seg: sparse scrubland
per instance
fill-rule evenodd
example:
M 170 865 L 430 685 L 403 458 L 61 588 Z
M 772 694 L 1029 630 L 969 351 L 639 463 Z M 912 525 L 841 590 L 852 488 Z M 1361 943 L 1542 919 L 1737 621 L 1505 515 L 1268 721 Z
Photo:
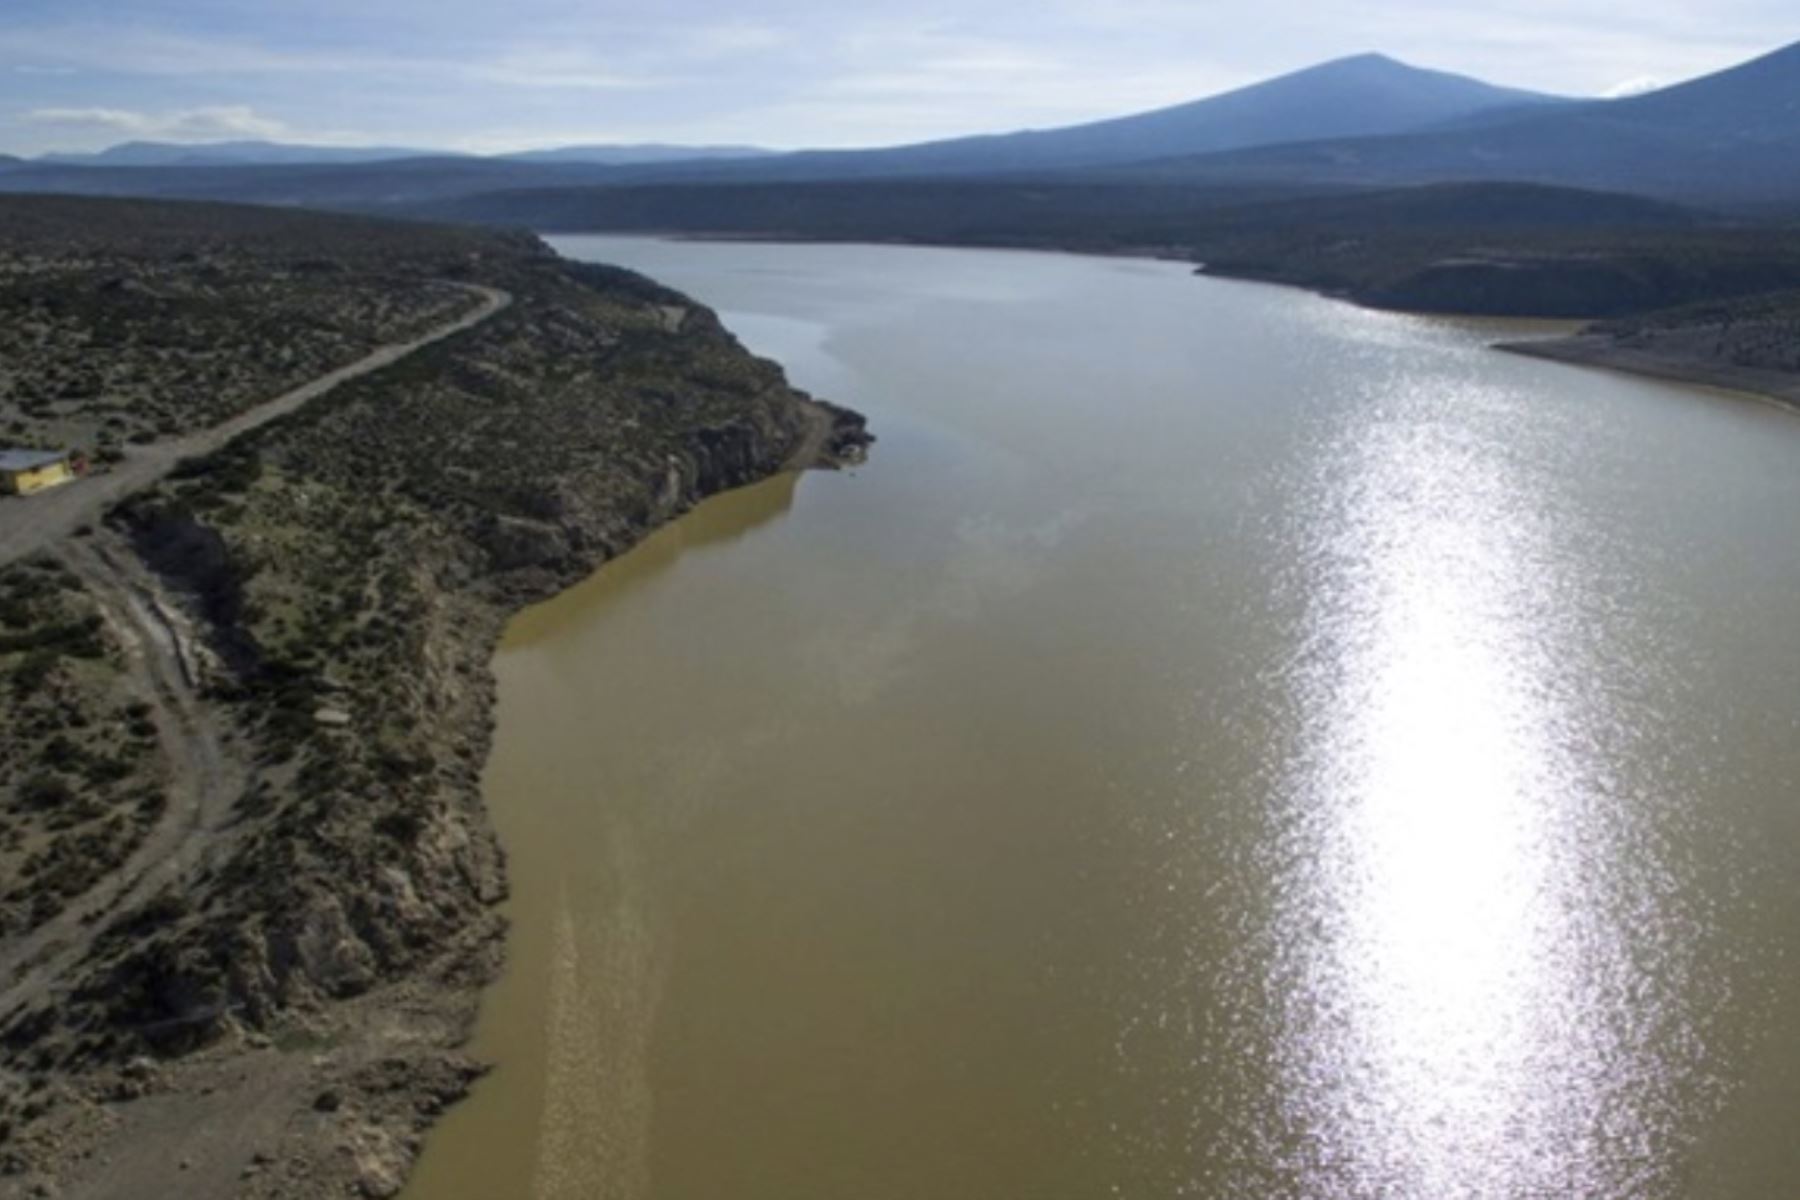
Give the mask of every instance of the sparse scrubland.
M 136 258 L 128 278 L 162 280 L 209 258 L 207 231 L 225 223 L 242 288 L 198 311 L 149 287 L 96 287 L 52 329 L 48 357 L 138 318 L 187 334 L 203 319 L 220 375 L 242 381 L 244 404 L 295 382 L 296 362 L 269 374 L 261 339 L 303 309 L 357 318 L 359 340 L 308 353 L 305 370 L 455 316 L 467 282 L 510 294 L 506 311 L 179 468 L 46 556 L 0 572 L 0 685 L 12 691 L 0 773 L 0 960 L 15 969 L 0 998 L 0 1187 L 106 1188 L 126 1179 L 156 1195 L 390 1194 L 404 1176 L 424 1126 L 478 1071 L 456 1049 L 501 952 L 503 865 L 482 812 L 477 779 L 490 742 L 490 651 L 510 613 L 575 581 L 705 495 L 781 471 L 856 459 L 867 441 L 860 418 L 792 391 L 776 366 L 747 354 L 709 311 L 632 273 L 561 261 L 533 238 L 276 213 L 120 203 L 65 207 L 50 203 L 0 234 L 0 254 L 15 265 L 49 243 L 66 254 L 100 217 Z M 237 406 L 170 384 L 155 421 L 200 428 Z M 248 283 L 261 256 L 279 276 L 304 259 L 295 292 Z M 28 500 L 6 502 L 0 520 L 29 520 Z

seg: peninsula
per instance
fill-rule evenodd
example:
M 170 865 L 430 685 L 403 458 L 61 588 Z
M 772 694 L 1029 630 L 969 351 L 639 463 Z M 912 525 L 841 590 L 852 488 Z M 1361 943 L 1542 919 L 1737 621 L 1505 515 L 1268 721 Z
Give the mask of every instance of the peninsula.
M 87 475 L 37 496 L 0 498 L 0 677 L 9 704 L 0 760 L 0 1195 L 393 1195 L 430 1121 L 481 1069 L 457 1050 L 502 953 L 504 864 L 484 817 L 477 783 L 490 738 L 490 653 L 509 614 L 578 580 L 705 496 L 780 472 L 856 461 L 869 441 L 861 418 L 789 388 L 779 368 L 746 352 L 706 308 L 630 272 L 564 261 L 531 236 L 229 206 L 24 197 L 0 199 L 0 308 L 8 313 L 0 425 L 9 444 L 85 451 Z

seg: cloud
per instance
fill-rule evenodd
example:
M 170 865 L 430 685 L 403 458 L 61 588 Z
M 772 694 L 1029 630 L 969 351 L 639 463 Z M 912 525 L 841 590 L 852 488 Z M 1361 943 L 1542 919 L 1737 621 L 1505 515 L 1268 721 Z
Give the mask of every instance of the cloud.
M 228 138 L 275 138 L 286 134 L 287 128 L 282 122 L 262 116 L 247 106 L 214 106 L 156 113 L 101 107 L 75 108 L 44 108 L 33 110 L 26 115 L 32 123 L 90 130 L 105 130 L 132 137 L 189 140 Z
M 1647 75 L 1624 80 L 1609 87 L 1600 93 L 1602 98 L 1611 99 L 1620 99 L 1645 94 L 1663 87 L 1663 80 Z
M 478 81 L 518 88 L 582 91 L 608 91 L 672 85 L 681 82 L 670 78 L 646 78 L 615 69 L 607 62 L 578 49 L 511 50 L 490 61 L 438 68 L 442 71 L 460 73 Z
M 202 76 L 253 78 L 322 76 L 387 80 L 403 77 L 423 83 L 457 81 L 521 89 L 582 91 L 660 88 L 701 83 L 691 75 L 692 69 L 768 51 L 785 44 L 786 36 L 762 27 L 733 24 L 697 29 L 662 30 L 639 37 L 637 46 L 613 46 L 604 54 L 586 48 L 581 38 L 560 42 L 501 39 L 479 50 L 439 45 L 419 47 L 278 46 L 267 42 L 210 35 L 72 24 L 49 29 L 0 31 L 0 58 L 25 58 L 54 65 L 30 68 L 41 73 L 71 74 L 83 71 L 110 75 L 190 79 Z

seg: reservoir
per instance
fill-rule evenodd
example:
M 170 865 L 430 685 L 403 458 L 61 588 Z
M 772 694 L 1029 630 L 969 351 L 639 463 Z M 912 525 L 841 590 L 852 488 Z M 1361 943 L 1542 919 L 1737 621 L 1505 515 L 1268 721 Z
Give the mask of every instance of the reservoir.
M 1761 1197 L 1788 1193 L 1800 1169 L 1792 1102 L 1800 1083 L 1800 417 L 1748 399 L 1514 357 L 1487 348 L 1532 328 L 1374 313 L 1293 290 L 1196 278 L 1181 264 L 1008 252 L 566 237 L 563 254 L 630 266 L 699 298 L 802 387 L 866 413 L 881 440 L 865 468 L 778 479 L 712 500 L 567 594 L 517 617 L 497 658 L 500 726 L 485 788 L 511 866 L 509 970 L 485 999 L 474 1052 L 498 1067 L 431 1134 L 408 1200 L 1164 1200 L 1175 1197 Z

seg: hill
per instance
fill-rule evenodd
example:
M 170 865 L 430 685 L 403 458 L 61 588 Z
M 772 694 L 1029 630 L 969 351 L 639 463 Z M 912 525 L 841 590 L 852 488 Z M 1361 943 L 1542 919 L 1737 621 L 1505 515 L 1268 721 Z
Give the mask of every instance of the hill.
M 1508 344 L 1502 347 L 1515 352 L 1575 364 L 1610 368 L 1759 394 L 1800 411 L 1800 292 L 1785 292 L 1697 304 L 1670 311 L 1597 323 L 1572 336 Z
M 24 162 L 0 172 L 0 192 L 205 200 L 255 204 L 374 211 L 484 191 L 612 181 L 621 168 L 591 163 L 542 163 L 451 156 L 333 164 L 262 164 L 147 166 L 132 167 Z
M 1153 246 L 1176 236 L 1206 215 L 1231 206 L 1314 195 L 1316 190 L 1297 186 L 1197 188 L 1056 182 L 921 178 L 874 181 L 778 182 L 582 186 L 485 192 L 421 204 L 406 211 L 428 219 L 562 232 L 636 231 L 790 238 L 800 240 L 876 240 L 1103 249 Z
M 671 232 L 829 240 L 902 241 L 1143 253 L 1193 260 L 1212 273 L 1286 283 L 1338 294 L 1372 306 L 1446 312 L 1579 317 L 1609 316 L 1800 285 L 1800 242 L 1781 227 L 1732 223 L 1707 212 L 1635 196 L 1524 184 L 1486 183 L 1366 190 L 1251 185 L 1191 187 L 1098 183 L 922 179 L 823 183 L 675 185 L 553 189 L 476 195 L 423 206 L 421 216 L 559 231 Z

